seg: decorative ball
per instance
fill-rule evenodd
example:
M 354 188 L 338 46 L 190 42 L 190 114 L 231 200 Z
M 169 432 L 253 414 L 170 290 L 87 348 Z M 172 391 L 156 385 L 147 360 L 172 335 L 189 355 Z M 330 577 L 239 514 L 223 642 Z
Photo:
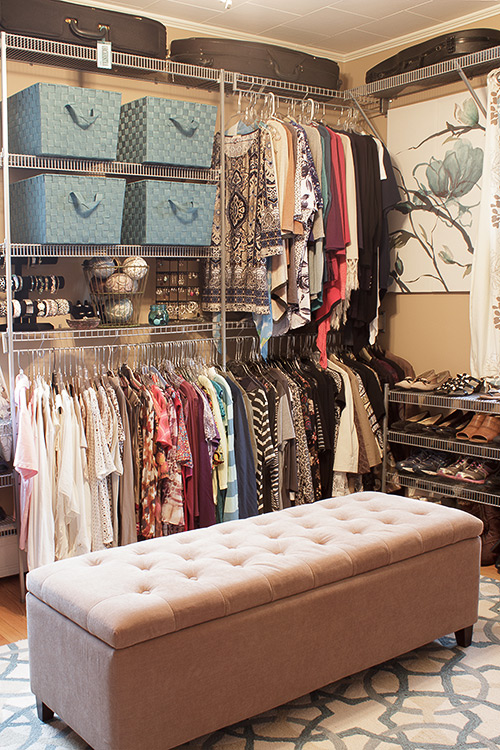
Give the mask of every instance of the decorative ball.
M 134 280 L 124 273 L 118 272 L 108 277 L 105 283 L 105 288 L 107 292 L 114 293 L 129 293 L 133 292 Z
M 149 269 L 148 265 L 144 258 L 140 257 L 132 257 L 125 259 L 122 265 L 122 272 L 126 274 L 132 279 L 139 280 L 145 277 Z
M 133 314 L 133 305 L 131 300 L 127 298 L 116 301 L 112 300 L 108 300 L 105 305 L 105 315 L 108 322 L 112 324 L 125 324 L 129 322 Z
M 89 265 L 93 276 L 97 277 L 101 279 L 106 279 L 114 273 L 116 269 L 116 262 L 113 258 L 107 257 L 103 257 L 101 258 L 94 258 L 90 260 Z

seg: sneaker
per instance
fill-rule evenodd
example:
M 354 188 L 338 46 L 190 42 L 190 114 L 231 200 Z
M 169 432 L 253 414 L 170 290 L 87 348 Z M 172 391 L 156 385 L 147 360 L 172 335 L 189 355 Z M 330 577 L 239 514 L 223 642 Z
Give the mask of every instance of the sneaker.
M 437 472 L 438 476 L 442 476 L 446 478 L 452 479 L 456 479 L 456 474 L 462 470 L 467 468 L 471 462 L 471 460 L 466 458 L 460 458 L 445 466 L 440 467 Z
M 422 450 L 417 453 L 410 456 L 408 458 L 398 462 L 396 465 L 396 469 L 403 471 L 417 474 L 420 473 L 420 466 L 431 454 L 431 452 L 427 450 Z
M 457 472 L 456 479 L 470 483 L 479 484 L 483 484 L 488 477 L 494 470 L 484 462 L 480 461 L 472 461 L 469 466 Z
M 433 452 L 425 459 L 420 464 L 419 471 L 427 475 L 437 475 L 439 470 L 445 468 L 451 464 L 454 460 L 450 454 L 437 452 Z

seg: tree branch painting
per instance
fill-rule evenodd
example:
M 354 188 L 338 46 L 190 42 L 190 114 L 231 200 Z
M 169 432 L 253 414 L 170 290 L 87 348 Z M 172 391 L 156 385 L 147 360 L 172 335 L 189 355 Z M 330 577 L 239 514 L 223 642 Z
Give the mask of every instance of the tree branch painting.
M 391 273 L 392 283 L 390 290 L 402 293 L 468 291 L 479 211 L 484 149 L 484 126 L 480 121 L 480 114 L 473 98 L 454 95 L 427 102 L 421 102 L 389 111 L 388 132 L 388 145 L 400 189 L 401 199 L 389 216 L 392 263 Z

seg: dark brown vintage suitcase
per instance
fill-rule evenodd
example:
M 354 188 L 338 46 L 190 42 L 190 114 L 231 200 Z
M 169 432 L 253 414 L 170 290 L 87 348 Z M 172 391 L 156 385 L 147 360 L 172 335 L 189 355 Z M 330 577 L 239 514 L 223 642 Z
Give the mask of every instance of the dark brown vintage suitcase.
M 0 0 L 0 29 L 11 33 L 68 43 L 76 43 L 94 47 L 99 40 L 111 41 L 113 51 L 164 59 L 167 53 L 166 28 L 160 22 L 138 16 L 53 0 Z
M 469 54 L 500 45 L 500 30 L 482 29 L 469 29 L 462 31 L 451 32 L 410 47 L 381 62 L 367 71 L 365 78 L 366 83 L 370 83 L 384 80 L 388 78 Z M 458 73 L 453 71 L 434 78 L 426 79 L 424 86 L 439 85 L 459 80 Z M 465 69 L 465 73 L 478 75 L 487 71 L 492 67 L 492 63 L 482 63 Z M 398 86 L 381 92 L 377 95 L 385 98 L 406 87 Z
M 335 90 L 340 89 L 339 68 L 337 63 L 331 60 L 269 44 L 213 38 L 190 38 L 173 40 L 170 46 L 170 58 L 173 62 L 184 63 L 241 73 L 248 75 Z M 275 90 L 279 94 L 279 88 Z

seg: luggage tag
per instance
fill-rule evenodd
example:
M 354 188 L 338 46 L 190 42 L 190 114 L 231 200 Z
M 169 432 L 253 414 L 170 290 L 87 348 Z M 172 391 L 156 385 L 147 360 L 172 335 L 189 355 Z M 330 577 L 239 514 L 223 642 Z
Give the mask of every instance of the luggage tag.
M 112 68 L 112 45 L 110 41 L 97 41 L 97 68 L 110 69 Z

